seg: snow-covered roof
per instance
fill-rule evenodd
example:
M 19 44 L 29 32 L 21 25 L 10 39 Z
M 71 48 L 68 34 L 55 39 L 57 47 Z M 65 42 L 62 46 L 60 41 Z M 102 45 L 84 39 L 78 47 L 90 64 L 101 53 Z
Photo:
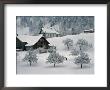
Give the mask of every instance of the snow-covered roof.
M 38 43 L 38 40 L 44 35 L 40 34 L 39 36 L 34 36 L 22 35 L 17 36 L 17 38 L 23 42 L 27 42 L 28 43 L 24 46 L 31 46 L 35 44 L 37 41 Z
M 50 27 L 51 28 L 42 28 L 43 32 L 48 33 L 54 33 L 59 34 L 54 28 Z
M 49 43 L 49 46 L 55 46 L 55 44 Z
M 94 29 L 89 29 L 87 30 L 83 30 L 86 31 L 94 31 Z

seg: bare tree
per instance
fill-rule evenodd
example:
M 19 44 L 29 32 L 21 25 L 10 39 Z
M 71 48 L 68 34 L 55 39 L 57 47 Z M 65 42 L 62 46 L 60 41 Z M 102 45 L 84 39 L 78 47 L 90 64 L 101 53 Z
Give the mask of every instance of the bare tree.
M 23 60 L 24 61 L 30 62 L 29 63 L 31 67 L 32 62 L 33 63 L 37 63 L 38 58 L 37 57 L 36 53 L 34 51 L 30 50 L 29 50 L 27 54 L 25 56 Z
M 88 49 L 88 45 L 90 44 L 87 43 L 89 42 L 84 39 L 79 39 L 76 44 L 78 46 L 79 46 L 80 51 L 84 51 L 83 52 Z
M 82 69 L 83 66 L 81 65 L 85 64 L 89 64 L 91 59 L 89 57 L 87 53 L 81 53 L 80 55 L 75 58 L 74 63 L 79 65 L 80 63 Z
M 55 68 L 56 64 L 63 63 L 65 59 L 66 58 L 62 56 L 55 52 L 51 52 L 53 53 L 50 53 L 48 57 L 47 62 L 48 63 L 52 64 L 53 62 Z
M 74 46 L 73 45 L 73 40 L 68 38 L 64 40 L 63 41 L 64 45 L 66 45 L 69 51 L 70 47 Z

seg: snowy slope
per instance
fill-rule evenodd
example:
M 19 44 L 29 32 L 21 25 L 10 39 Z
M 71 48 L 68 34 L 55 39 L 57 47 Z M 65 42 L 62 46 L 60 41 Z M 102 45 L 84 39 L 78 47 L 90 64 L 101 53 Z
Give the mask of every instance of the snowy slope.
M 92 33 L 87 34 L 83 33 L 82 33 L 78 35 L 68 35 L 61 37 L 55 37 L 46 39 L 50 42 L 51 45 L 57 46 L 55 47 L 59 50 L 64 50 L 65 48 L 64 44 L 63 43 L 63 39 L 64 41 L 67 37 L 68 38 L 73 40 L 73 44 L 75 44 L 78 40 L 79 39 L 86 39 L 88 42 L 93 44 L 94 42 L 94 34 Z
M 46 62 L 47 56 L 48 58 L 49 53 L 45 53 L 39 54 L 37 55 L 39 60 L 38 59 L 38 63 L 36 64 L 34 64 L 30 67 L 28 63 L 22 61 L 22 60 L 24 57 L 26 53 L 27 52 L 22 51 L 20 52 L 16 52 L 19 53 L 17 57 L 18 58 L 17 61 L 17 74 L 93 74 L 94 72 L 94 64 L 93 66 L 94 58 L 94 49 L 93 49 L 89 51 L 88 52 L 89 55 L 91 59 L 92 63 L 88 65 L 84 65 L 82 70 L 81 68 L 80 70 L 80 66 L 75 65 L 73 62 L 73 61 L 75 57 L 76 56 L 72 56 L 70 52 L 71 51 L 66 50 L 65 48 L 66 48 L 62 42 L 67 38 L 68 38 L 72 39 L 74 44 L 78 41 L 77 40 L 82 38 L 87 40 L 88 42 L 93 44 L 94 46 L 94 35 L 93 33 L 89 33 L 87 34 L 83 33 L 79 35 L 69 35 L 61 37 L 55 37 L 46 39 L 53 45 L 56 46 L 57 50 L 57 52 L 60 52 L 58 53 L 66 57 L 67 57 L 68 60 L 66 61 L 62 64 L 57 64 L 55 68 L 54 69 L 53 64 L 47 64 Z

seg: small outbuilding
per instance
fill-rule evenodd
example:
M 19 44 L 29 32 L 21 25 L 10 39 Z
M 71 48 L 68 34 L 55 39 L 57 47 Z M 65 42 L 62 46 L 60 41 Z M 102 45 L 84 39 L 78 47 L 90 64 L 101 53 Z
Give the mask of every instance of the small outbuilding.
M 94 33 L 94 29 L 90 29 L 88 30 L 84 30 L 84 33 Z

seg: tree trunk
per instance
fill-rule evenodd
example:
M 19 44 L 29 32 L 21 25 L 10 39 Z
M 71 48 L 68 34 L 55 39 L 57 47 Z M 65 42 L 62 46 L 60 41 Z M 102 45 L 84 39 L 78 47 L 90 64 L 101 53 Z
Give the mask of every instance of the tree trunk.
M 69 46 L 67 45 L 68 50 L 69 50 Z
M 82 65 L 81 63 L 81 67 L 82 69 Z
M 30 62 L 30 67 L 31 65 L 31 60 Z
M 55 68 L 55 63 L 54 66 Z
M 80 52 L 81 50 L 81 45 L 80 47 Z

